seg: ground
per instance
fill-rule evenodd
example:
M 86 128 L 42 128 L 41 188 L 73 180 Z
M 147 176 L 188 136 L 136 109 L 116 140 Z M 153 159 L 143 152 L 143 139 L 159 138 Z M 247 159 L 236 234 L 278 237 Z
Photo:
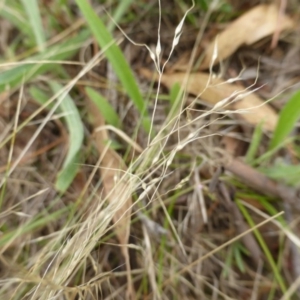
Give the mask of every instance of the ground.
M 299 68 L 300 62 L 299 18 L 300 1 L 227 1 L 223 0 L 161 1 L 14 0 L 0 2 L 0 41 L 1 64 L 0 83 L 0 168 L 1 172 L 0 215 L 0 299 L 298 299 L 300 294 L 299 217 L 300 157 L 298 121 L 300 116 Z

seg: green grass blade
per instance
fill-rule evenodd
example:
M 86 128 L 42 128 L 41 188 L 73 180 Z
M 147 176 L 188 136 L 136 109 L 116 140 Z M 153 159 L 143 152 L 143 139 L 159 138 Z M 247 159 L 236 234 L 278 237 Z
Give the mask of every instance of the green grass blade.
M 280 113 L 278 122 L 271 140 L 269 148 L 270 150 L 274 149 L 282 144 L 289 134 L 290 134 L 296 123 L 300 117 L 300 91 L 297 91 L 286 104 L 283 108 Z
M 247 152 L 246 155 L 245 159 L 246 163 L 251 164 L 252 164 L 255 158 L 257 151 L 262 139 L 263 133 L 263 129 L 262 127 L 263 123 L 261 123 L 256 126 L 256 127 L 252 137 L 251 143 Z
M 228 278 L 229 272 L 231 270 L 233 262 L 233 247 L 230 247 L 228 250 L 225 260 L 224 267 L 222 271 L 221 276 L 224 278 Z
M 43 105 L 49 100 L 49 97 L 43 91 L 38 88 L 34 86 L 32 86 L 31 88 L 30 86 L 29 92 L 31 96 L 36 102 L 42 106 Z M 49 107 L 51 107 L 50 105 Z
M 175 83 L 170 90 L 170 99 L 171 107 L 174 107 L 178 102 L 178 98 L 182 96 L 182 93 L 180 85 L 177 83 Z
M 89 34 L 87 31 L 82 31 L 76 36 L 58 45 L 51 47 L 44 52 L 30 58 L 30 61 L 34 61 L 33 63 L 20 65 L 18 66 L 3 72 L 0 72 L 0 92 L 2 92 L 8 88 L 12 88 L 20 86 L 27 81 L 33 78 L 38 75 L 42 74 L 56 67 L 56 63 L 43 63 L 42 60 L 63 60 L 67 58 L 72 57 L 82 45 L 83 42 L 88 38 Z M 41 61 L 41 63 L 37 62 Z
M 115 23 L 118 23 L 124 14 L 127 9 L 133 1 L 134 0 L 121 0 L 119 4 L 115 11 L 114 12 L 112 17 L 113 19 L 114 20 L 110 22 L 107 27 L 109 32 L 112 32 L 115 28 Z
M 269 249 L 267 245 L 259 231 L 256 228 L 253 232 L 256 238 L 264 252 L 267 259 L 271 267 L 275 277 L 283 294 L 285 293 L 287 289 L 283 278 L 278 267 L 275 262 Z M 242 214 L 247 221 L 250 227 L 254 227 L 256 225 L 255 224 L 252 218 L 244 206 L 237 200 L 236 202 Z
M 64 193 L 69 187 L 72 183 L 78 171 L 80 162 L 80 157 L 79 153 L 77 153 L 74 158 L 70 161 L 68 165 L 64 165 L 62 169 L 59 172 L 56 179 L 55 186 L 56 190 L 62 193 Z
M 236 244 L 233 249 L 234 255 L 235 260 L 236 264 L 241 272 L 244 273 L 245 273 L 246 269 L 245 268 L 244 262 L 242 257 L 241 250 L 239 246 L 239 244 Z
M 40 52 L 44 51 L 45 47 L 45 42 L 46 40 L 44 32 L 41 18 L 39 8 L 37 1 L 38 0 L 21 0 L 24 7 L 28 16 L 31 27 L 35 37 L 36 43 L 38 47 Z
M 270 150 L 267 151 L 260 156 L 254 160 L 252 161 L 252 165 L 259 165 L 263 163 L 264 162 L 266 162 L 272 158 L 274 154 L 276 154 L 277 151 L 281 149 L 280 148 L 285 146 L 292 142 L 293 139 L 290 137 L 288 137 L 280 144 L 274 148 Z
M 75 177 L 77 173 L 80 161 L 79 159 L 80 157 L 77 153 L 74 158 L 74 159 L 71 160 L 69 164 L 64 167 L 58 174 L 56 181 L 55 186 L 58 191 L 62 192 L 66 191 L 71 184 Z M 44 92 L 37 88 L 33 86 L 34 87 L 31 87 L 29 92 L 34 100 L 41 105 L 45 104 L 49 99 L 49 98 Z M 51 108 L 54 105 L 50 104 L 47 108 Z M 61 112 L 61 106 L 59 109 Z
M 112 44 L 109 48 L 106 52 L 106 55 L 114 70 L 125 90 L 137 108 L 141 115 L 144 129 L 148 132 L 150 131 L 150 120 L 148 116 L 146 118 L 146 104 L 143 99 L 134 77 L 132 72 L 120 49 L 116 44 Z M 91 30 L 100 46 L 104 49 L 108 45 L 112 43 L 113 38 L 109 32 L 100 18 L 96 14 L 92 8 L 86 0 L 75 0 L 85 18 Z
M 283 182 L 288 185 L 296 187 L 299 187 L 300 183 L 300 165 L 289 165 L 279 161 L 275 163 L 275 165 L 261 170 L 264 174 L 270 178 L 278 181 Z
M 65 192 L 73 180 L 77 172 L 78 160 L 79 156 L 78 155 L 82 145 L 84 136 L 84 128 L 81 120 L 80 115 L 76 107 L 72 98 L 68 95 L 62 95 L 63 101 L 61 98 L 58 100 L 62 100 L 60 107 L 61 111 L 66 114 L 65 119 L 68 128 L 69 134 L 69 145 L 68 152 L 63 165 L 62 169 L 59 173 L 56 180 L 55 186 L 57 190 L 61 192 Z M 62 90 L 63 88 L 61 85 L 55 82 L 48 83 L 55 94 Z
M 33 40 L 34 36 L 32 32 L 30 24 L 27 21 L 26 16 L 20 3 L 14 3 L 9 6 L 9 3 L 6 3 L 2 5 L 0 3 L 0 16 L 5 19 L 9 21 L 9 23 L 10 23 L 22 32 L 28 38 Z
M 107 100 L 103 97 L 98 92 L 91 88 L 87 87 L 85 90 L 90 99 L 94 102 L 103 116 L 106 122 L 107 123 L 112 125 L 118 128 L 121 124 L 121 122 L 118 115 L 115 111 L 113 107 L 109 104 Z
M 0 247 L 1 247 L 7 244 L 12 243 L 13 240 L 27 233 L 31 233 L 36 230 L 42 227 L 48 223 L 55 220 L 65 212 L 68 210 L 68 207 L 64 207 L 58 211 L 53 212 L 52 214 L 46 215 L 39 214 L 35 219 L 23 225 L 23 226 L 3 234 L 0 238 Z

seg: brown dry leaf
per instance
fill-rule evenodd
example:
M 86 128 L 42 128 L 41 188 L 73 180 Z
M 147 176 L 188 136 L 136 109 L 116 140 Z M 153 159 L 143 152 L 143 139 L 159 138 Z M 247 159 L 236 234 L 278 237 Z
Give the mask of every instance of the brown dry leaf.
M 285 15 L 281 15 L 280 19 L 280 23 L 278 26 L 278 17 L 279 9 L 274 3 L 269 5 L 258 5 L 243 15 L 233 22 L 223 31 L 218 35 L 216 40 L 214 40 L 208 45 L 203 63 L 201 65 L 200 69 L 205 69 L 209 67 L 211 63 L 215 47 L 217 47 L 217 58 L 214 62 L 214 65 L 228 57 L 238 49 L 242 44 L 250 45 L 265 37 L 270 35 L 277 31 L 279 26 L 280 31 L 292 29 L 295 25 L 292 19 Z
M 199 97 L 208 103 L 214 105 L 222 100 L 230 97 L 235 93 L 245 91 L 244 87 L 238 84 L 229 84 L 218 78 L 211 78 L 209 74 L 200 72 L 189 74 L 185 90 L 189 93 Z M 272 108 L 256 95 L 253 93 L 247 93 L 244 98 L 233 103 L 230 108 L 234 110 L 250 110 L 239 115 L 247 122 L 252 125 L 257 125 L 264 120 L 263 126 L 265 130 L 272 131 L 275 129 L 278 117 L 274 109 Z M 179 83 L 181 85 L 185 83 L 187 77 L 186 73 L 176 73 L 172 74 L 164 74 L 162 77 L 162 84 L 163 84 L 170 89 L 175 83 Z M 153 79 L 153 73 L 143 68 L 140 73 L 149 79 Z M 207 84 L 210 80 L 210 83 L 207 87 Z M 158 76 L 154 79 L 158 80 Z
M 94 136 L 97 148 L 102 157 L 100 167 L 101 165 L 100 171 L 105 195 L 109 201 L 118 207 L 122 203 L 123 203 L 115 213 L 113 217 L 114 227 L 116 234 L 121 246 L 121 250 L 125 260 L 127 272 L 128 288 L 128 297 L 134 299 L 134 291 L 131 278 L 129 252 L 127 245 L 129 240 L 130 228 L 130 223 L 132 208 L 132 201 L 131 197 L 126 197 L 128 189 L 128 183 L 122 178 L 126 169 L 125 163 L 124 162 L 117 152 L 110 148 L 107 144 L 109 137 L 105 128 L 100 130 L 95 130 Z M 88 99 L 88 103 L 89 111 L 93 119 L 94 128 L 96 129 L 105 125 L 104 119 L 98 108 L 96 106 L 92 101 Z

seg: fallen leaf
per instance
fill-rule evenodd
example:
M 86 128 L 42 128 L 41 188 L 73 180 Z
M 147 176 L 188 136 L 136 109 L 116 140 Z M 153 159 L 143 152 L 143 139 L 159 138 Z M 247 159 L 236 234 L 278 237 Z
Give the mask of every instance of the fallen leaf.
M 203 100 L 210 104 L 215 105 L 220 102 L 220 101 L 230 97 L 238 92 L 245 94 L 245 88 L 238 84 L 232 84 L 224 82 L 221 78 L 212 78 L 209 74 L 201 72 L 196 73 L 191 73 L 188 77 L 188 82 L 186 73 L 182 73 L 164 74 L 161 80 L 162 84 L 170 89 L 175 83 L 179 83 L 181 85 L 185 84 L 185 90 L 189 93 L 199 97 Z M 247 113 L 243 113 L 239 114 L 241 118 L 250 124 L 256 126 L 264 119 L 263 128 L 266 130 L 273 132 L 277 123 L 278 117 L 274 109 L 253 93 L 248 93 L 248 90 L 242 99 L 232 103 L 229 109 L 236 110 L 242 110 L 243 112 L 247 109 Z M 147 78 L 153 80 L 153 73 L 146 69 L 141 69 L 141 74 Z M 158 80 L 158 76 L 155 76 L 155 80 Z
M 278 15 L 279 11 L 277 6 L 273 4 L 268 5 L 264 4 L 263 5 L 259 5 L 250 10 L 234 21 L 223 31 L 217 36 L 216 40 L 213 40 L 208 46 L 205 52 L 205 58 L 201 65 L 200 69 L 206 69 L 211 65 L 216 46 L 217 58 L 213 63 L 214 65 L 228 57 L 238 49 L 242 45 L 250 45 L 258 41 L 263 38 L 272 34 L 278 30 Z M 291 18 L 283 14 L 280 18 L 280 29 L 281 31 L 293 28 L 295 24 Z
M 125 181 L 123 176 L 126 171 L 126 167 L 124 162 L 117 152 L 110 148 L 108 143 L 109 139 L 109 136 L 106 129 L 96 130 L 105 125 L 104 118 L 94 102 L 88 99 L 88 105 L 89 111 L 93 119 L 93 125 L 95 130 L 94 135 L 97 149 L 102 157 L 100 170 L 105 197 L 113 206 L 113 210 L 115 210 L 113 218 L 115 232 L 121 246 L 121 251 L 125 260 L 127 273 L 128 287 L 128 294 L 134 298 L 134 291 L 131 278 L 131 274 L 129 252 L 127 244 L 128 244 L 130 231 L 130 223 L 132 207 L 132 198 L 127 196 L 128 187 L 129 183 Z

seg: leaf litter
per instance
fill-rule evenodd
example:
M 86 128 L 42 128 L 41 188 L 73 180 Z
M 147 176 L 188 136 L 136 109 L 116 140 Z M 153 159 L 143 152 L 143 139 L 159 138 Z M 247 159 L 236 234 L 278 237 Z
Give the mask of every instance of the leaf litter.
M 207 47 L 205 51 L 205 57 L 201 65 L 200 69 L 206 69 L 211 66 L 214 49 L 217 48 L 217 59 L 212 62 L 216 64 L 222 61 L 231 55 L 242 45 L 251 45 L 265 37 L 269 36 L 275 33 L 279 25 L 281 31 L 293 29 L 295 25 L 294 21 L 289 17 L 283 14 L 279 20 L 278 15 L 278 7 L 274 4 L 262 4 L 255 7 L 248 11 L 225 28 L 222 32 L 217 35 L 216 39 L 211 42 Z
M 94 299 L 101 295 L 102 299 L 115 298 L 125 299 L 124 291 L 127 287 L 128 294 L 133 293 L 130 289 L 133 280 L 137 299 L 149 299 L 154 298 L 171 299 L 175 297 L 194 299 L 218 298 L 231 299 L 263 299 L 267 297 L 275 299 L 279 298 L 281 292 L 270 271 L 267 260 L 263 258 L 264 268 L 253 268 L 244 252 L 239 252 L 240 247 L 234 247 L 233 241 L 237 239 L 243 240 L 247 249 L 253 256 L 257 263 L 261 257 L 261 250 L 257 246 L 257 241 L 253 240 L 252 229 L 246 231 L 247 225 L 236 205 L 229 202 L 234 201 L 235 194 L 230 192 L 233 185 L 237 196 L 243 199 L 250 199 L 248 207 L 259 207 L 258 211 L 267 211 L 263 201 L 258 202 L 257 198 L 267 190 L 271 190 L 270 194 L 276 198 L 281 198 L 284 203 L 291 190 L 286 185 L 277 185 L 275 181 L 270 180 L 260 173 L 255 173 L 257 165 L 255 159 L 268 148 L 269 138 L 277 124 L 278 115 L 271 102 L 267 103 L 257 95 L 261 86 L 260 83 L 253 84 L 246 81 L 237 83 L 239 79 L 235 80 L 226 79 L 232 70 L 223 70 L 223 78 L 216 78 L 213 73 L 197 72 L 185 75 L 190 72 L 183 68 L 181 73 L 171 73 L 162 74 L 161 83 L 168 89 L 174 88 L 174 84 L 179 83 L 192 100 L 190 107 L 196 108 L 186 119 L 183 112 L 179 112 L 178 122 L 181 125 L 172 127 L 172 135 L 166 130 L 155 142 L 159 153 L 157 161 L 149 154 L 149 160 L 155 163 L 150 167 L 148 161 L 143 164 L 150 168 L 143 172 L 153 184 L 148 186 L 143 181 L 144 190 L 137 199 L 143 196 L 146 214 L 139 218 L 143 224 L 148 223 L 147 231 L 158 232 L 156 239 L 149 236 L 148 232 L 141 232 L 141 226 L 135 226 L 135 221 L 131 219 L 133 201 L 131 197 L 131 193 L 136 188 L 130 188 L 127 181 L 123 179 L 123 174 L 130 175 L 121 155 L 123 148 L 119 151 L 111 149 L 110 140 L 107 130 L 112 130 L 113 126 L 107 126 L 98 110 L 88 104 L 88 111 L 95 117 L 91 127 L 89 122 L 83 130 L 94 132 L 91 138 L 84 139 L 83 144 L 88 140 L 93 140 L 99 153 L 99 173 L 103 194 L 95 183 L 97 194 L 96 200 L 100 202 L 99 210 L 88 215 L 89 220 L 84 223 L 86 227 L 82 226 L 81 219 L 73 225 L 75 239 L 71 236 L 54 247 L 37 249 L 50 249 L 49 254 L 42 256 L 47 266 L 53 264 L 51 281 L 55 286 L 44 285 L 49 281 L 41 280 L 39 275 L 34 275 L 34 284 L 39 280 L 38 285 L 51 291 L 54 299 L 54 290 L 69 299 L 79 297 L 83 299 Z M 233 24 L 247 17 L 248 21 L 244 23 L 237 23 L 245 26 L 249 20 L 253 20 L 254 13 L 261 16 L 263 11 L 273 17 L 258 18 L 258 22 L 265 29 L 260 33 L 254 23 L 247 26 L 257 32 L 251 38 L 237 39 L 237 43 L 232 45 L 230 55 L 223 49 L 224 45 L 222 36 L 231 25 L 225 27 L 217 38 L 210 41 L 207 51 L 213 46 L 214 53 L 206 52 L 207 66 L 211 70 L 218 70 L 217 63 L 226 59 L 242 45 L 248 45 L 278 32 L 278 23 L 272 27 L 270 20 L 275 20 L 276 13 L 267 5 L 258 5 L 241 16 Z M 225 165 L 225 171 L 216 187 L 223 192 L 217 198 L 207 190 L 215 169 L 220 163 L 219 154 L 229 156 L 227 152 L 232 151 L 231 157 L 242 156 L 246 153 L 243 148 L 249 144 L 253 127 L 262 122 L 262 137 L 251 157 L 251 166 L 240 165 L 240 160 L 235 160 Z M 108 217 L 112 219 L 113 226 L 126 266 L 127 272 L 117 270 L 123 262 L 118 253 L 112 253 L 102 241 L 102 234 L 97 233 L 98 223 Z M 158 65 L 158 60 L 166 61 L 170 58 L 166 53 L 165 48 L 172 49 L 172 43 L 166 45 L 164 38 L 164 22 L 171 24 L 167 16 L 161 19 L 162 23 L 159 42 L 153 38 L 145 39 L 146 44 L 154 44 L 154 60 Z M 143 254 L 139 257 L 140 270 L 130 269 L 128 249 L 128 237 L 131 229 L 136 238 L 135 247 L 140 249 Z M 198 208 L 189 207 L 189 198 L 197 189 L 201 189 L 202 196 L 200 207 L 207 209 L 204 215 Z M 229 269 L 224 277 L 222 271 L 225 259 L 231 252 L 237 253 L 236 260 L 245 258 L 243 271 L 237 266 L 241 266 L 241 261 L 225 266 Z M 191 25 L 187 22 L 178 22 L 174 26 L 175 37 L 173 41 L 173 46 L 179 41 L 179 37 L 185 37 L 187 27 Z M 98 82 L 92 80 L 105 75 L 100 68 L 96 68 L 91 72 L 98 73 L 96 77 L 91 76 L 87 81 L 78 81 L 78 85 L 97 86 Z M 153 73 L 142 59 L 142 54 L 134 58 L 145 67 L 141 72 L 148 83 L 153 77 Z M 60 224 L 65 222 L 60 220 L 54 224 L 48 224 L 42 229 L 48 234 L 58 234 L 56 230 L 65 230 Z M 165 223 L 166 217 L 170 220 L 180 240 L 181 247 L 178 246 L 178 240 L 166 234 L 170 232 L 161 225 Z M 269 206 L 274 206 L 275 211 L 266 213 L 262 217 L 265 223 L 269 221 L 269 215 L 276 215 L 281 206 L 279 202 L 270 202 Z M 278 226 L 293 243 L 298 245 L 299 239 L 278 222 Z M 72 185 L 59 202 L 64 206 L 71 202 L 73 189 Z M 207 114 L 203 123 L 194 121 L 192 117 L 200 115 L 209 106 L 212 117 Z M 153 117 L 157 129 L 164 119 L 164 115 L 159 115 L 161 110 L 154 109 Z M 125 136 L 131 131 L 130 124 L 131 119 L 124 113 L 125 122 L 121 125 Z M 24 235 L 28 242 L 22 249 L 38 246 L 34 241 L 35 235 Z M 59 285 L 55 279 L 64 271 L 74 270 L 65 277 L 64 285 Z M 282 270 L 289 274 L 281 276 L 290 278 L 289 258 L 284 257 Z M 273 241 L 269 247 L 284 247 L 277 240 L 279 233 L 272 231 Z M 167 101 L 159 99 L 156 106 L 167 111 L 171 108 Z M 193 215 L 202 226 L 193 226 L 193 220 L 186 218 L 188 210 L 193 210 Z M 287 160 L 298 161 L 296 152 L 291 151 L 286 153 Z M 117 91 L 116 101 L 117 105 L 123 100 L 122 87 Z M 193 183 L 187 174 L 194 172 L 201 175 Z M 117 120 L 110 111 L 110 118 L 105 119 L 115 126 Z M 58 262 L 47 263 L 54 253 L 58 253 Z M 3 263 L 11 262 L 9 254 L 3 253 Z M 139 29 L 143 31 L 148 20 L 145 16 Z M 271 253 L 278 259 L 281 249 L 276 249 Z M 37 231 L 38 239 L 43 240 L 45 233 Z M 98 238 L 100 245 L 91 242 L 87 245 L 85 243 Z M 17 193 L 12 187 L 15 182 L 9 182 L 10 191 Z M 37 206 L 33 206 L 33 211 L 26 211 L 27 215 L 33 214 Z M 40 77 L 35 77 L 35 84 L 40 85 Z M 292 27 L 280 27 L 280 33 Z M 122 137 L 121 129 L 113 131 Z M 83 247 L 85 251 L 84 256 L 80 256 L 80 251 Z M 151 190 L 155 190 L 154 196 L 148 197 Z M 109 206 L 112 210 L 106 215 L 100 213 L 108 211 Z M 229 68 L 235 68 L 234 63 L 229 62 Z M 80 173 L 86 172 L 83 166 L 80 166 Z M 182 254 L 182 246 L 187 254 L 184 258 Z M 21 269 L 27 271 L 27 261 L 26 266 L 22 264 Z M 79 88 L 79 94 L 85 95 L 83 89 Z M 132 27 L 137 29 L 136 23 L 132 20 Z M 12 219 L 8 221 L 8 226 L 16 221 Z M 187 139 L 187 143 L 180 138 L 193 136 Z M 136 147 L 137 152 L 142 153 L 143 149 Z M 182 109 L 186 107 L 189 103 L 182 103 Z M 222 141 L 227 143 L 224 149 L 221 145 Z M 257 194 L 248 187 L 259 190 Z M 175 48 L 173 55 L 180 55 Z M 201 127 L 201 139 L 197 138 Z M 227 31 L 227 37 L 230 33 L 237 34 L 233 31 Z M 73 248 L 82 243 L 86 246 Z M 254 47 L 269 47 L 261 44 Z M 55 149 L 50 154 L 62 151 Z M 234 224 L 235 219 L 239 222 L 240 226 Z M 268 165 L 273 161 L 262 161 Z M 163 180 L 157 179 L 163 173 Z M 107 228 L 110 220 L 104 222 Z M 24 280 L 22 287 L 28 287 Z M 286 150 L 284 146 L 281 150 L 284 154 Z M 222 139 L 218 136 L 218 132 L 223 135 Z M 157 167 L 160 162 L 163 170 Z M 85 219 L 79 210 L 78 215 Z M 83 176 L 83 182 L 89 176 Z M 157 197 L 162 201 L 158 205 Z M 162 212 L 162 206 L 168 214 Z M 297 290 L 294 284 L 292 292 Z M 174 3 L 170 3 L 172 8 L 173 13 Z M 149 21 L 149 28 L 154 25 Z M 177 88 L 176 95 L 181 95 Z M 269 195 L 264 198 L 269 202 Z M 107 281 L 100 276 L 107 276 Z M 85 54 L 89 51 L 83 47 Z M 207 120 L 209 125 L 203 126 Z M 250 205 L 251 201 L 258 205 Z M 69 260 L 68 250 L 72 259 Z M 169 5 L 167 0 L 163 5 Z M 190 43 L 186 48 L 192 48 Z M 130 189 L 130 194 L 124 192 Z M 82 183 L 79 188 L 86 186 Z M 226 193 L 230 195 L 226 200 Z M 76 228 L 80 229 L 77 235 Z M 96 163 L 95 174 L 98 167 Z M 83 113 L 86 108 L 84 103 Z M 163 160 L 168 160 L 164 165 Z M 134 69 L 135 65 L 129 65 Z M 159 92 L 167 90 L 163 88 Z M 102 216 L 99 220 L 96 216 Z M 127 276 L 127 282 L 123 277 Z M 153 104 L 150 100 L 151 109 Z M 234 180 L 232 174 L 236 175 Z M 189 16 L 184 15 L 188 20 Z M 284 16 L 283 21 L 288 17 Z M 208 223 L 203 222 L 204 218 Z M 210 54 L 213 59 L 209 59 Z M 162 98 L 167 96 L 162 94 Z M 36 168 L 40 167 L 37 163 Z M 41 81 L 46 79 L 42 77 Z M 236 237 L 238 233 L 242 234 Z
M 270 131 L 274 131 L 278 118 L 276 111 L 256 95 L 253 91 L 245 89 L 242 85 L 224 82 L 224 80 L 217 78 L 213 78 L 210 74 L 201 72 L 193 73 L 188 75 L 184 72 L 179 73 L 165 74 L 161 76 L 161 82 L 170 89 L 177 83 L 181 85 L 186 92 L 195 96 L 205 101 L 207 104 L 215 106 L 215 108 L 222 108 L 228 104 L 233 113 L 240 113 L 238 116 L 251 125 L 257 125 L 262 121 L 264 121 L 263 126 L 264 129 Z M 149 79 L 153 79 L 153 73 L 145 69 L 141 69 L 141 74 Z M 156 77 L 154 78 L 157 80 L 160 78 Z

